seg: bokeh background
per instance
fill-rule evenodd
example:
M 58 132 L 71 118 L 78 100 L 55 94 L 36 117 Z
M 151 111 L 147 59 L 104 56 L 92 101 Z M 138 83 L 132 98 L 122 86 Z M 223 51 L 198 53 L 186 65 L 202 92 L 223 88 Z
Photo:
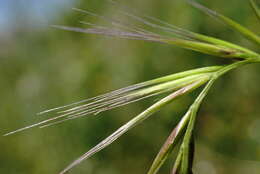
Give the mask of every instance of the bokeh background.
M 47 0 L 43 1 L 33 0 L 0 0 L 0 135 L 45 119 L 35 114 L 43 110 L 77 101 L 136 83 L 177 72 L 204 66 L 229 63 L 225 60 L 166 45 L 141 41 L 126 40 L 71 32 L 59 30 L 49 27 L 50 24 L 55 24 L 79 26 L 78 22 L 82 20 L 100 24 L 107 24 L 99 19 L 75 12 L 70 8 L 75 7 L 89 10 L 107 16 L 115 16 L 130 24 L 134 22 L 117 14 L 119 8 L 104 0 Z M 204 102 L 199 114 L 196 130 L 196 154 L 194 168 L 194 174 L 227 174 L 231 173 L 242 174 L 248 173 L 255 174 L 260 174 L 260 78 L 260 65 L 250 65 L 229 73 L 217 82 Z M 7 137 L 0 137 L 0 173 L 11 174 L 56 174 L 73 160 L 78 157 L 122 125 L 160 98 L 156 97 L 147 100 L 126 106 L 94 116 L 85 117 L 44 129 L 33 129 Z M 110 146 L 73 169 L 71 174 L 134 174 L 145 174 L 164 141 L 198 93 L 194 93 L 177 100 L 143 123 L 130 131 Z M 186 4 L 184 0 L 133 0 L 129 1 L 125 0 L 121 2 L 138 11 L 190 30 L 228 40 L 258 50 L 255 46 L 220 22 L 213 19 Z M 219 0 L 203 2 L 205 5 L 233 18 L 254 31 L 259 31 L 259 23 L 251 10 L 248 2 L 244 0 Z M 159 173 L 169 173 L 173 162 L 171 158 L 163 167 Z

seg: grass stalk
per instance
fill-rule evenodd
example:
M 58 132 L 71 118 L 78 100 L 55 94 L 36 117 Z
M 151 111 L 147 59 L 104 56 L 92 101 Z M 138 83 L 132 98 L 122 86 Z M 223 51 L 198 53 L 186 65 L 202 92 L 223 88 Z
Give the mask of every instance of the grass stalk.
M 192 166 L 194 147 L 194 129 L 198 112 L 202 102 L 217 79 L 231 70 L 236 69 L 248 64 L 256 63 L 260 63 L 260 55 L 249 49 L 233 43 L 210 36 L 192 32 L 167 23 L 155 18 L 147 16 L 140 17 L 124 11 L 121 13 L 130 18 L 152 28 L 168 33 L 175 34 L 176 37 L 170 37 L 137 27 L 132 27 L 120 21 L 79 9 L 73 9 L 79 12 L 101 18 L 105 21 L 111 23 L 115 28 L 100 26 L 86 22 L 80 23 L 91 26 L 91 28 L 84 28 L 56 25 L 52 25 L 54 28 L 82 33 L 95 34 L 137 40 L 142 40 L 162 43 L 174 45 L 183 48 L 193 50 L 198 52 L 223 58 L 235 59 L 235 62 L 227 65 L 204 67 L 169 75 L 144 82 L 133 85 L 104 94 L 67 105 L 58 107 L 40 112 L 39 115 L 55 112 L 56 116 L 26 127 L 5 134 L 5 136 L 9 135 L 35 127 L 45 127 L 91 114 L 96 114 L 150 97 L 166 93 L 170 95 L 160 100 L 122 126 L 113 133 L 69 165 L 59 174 L 64 174 L 77 165 L 103 149 L 115 141 L 128 131 L 148 118 L 153 114 L 160 111 L 164 107 L 179 97 L 191 92 L 203 85 L 206 84 L 203 89 L 177 125 L 173 130 L 163 145 L 153 162 L 147 174 L 156 174 L 175 148 L 178 142 L 181 144 L 177 157 L 172 170 L 172 174 L 188 174 L 192 173 Z M 234 30 L 237 31 L 253 42 L 260 46 L 260 37 L 256 34 L 233 20 L 206 7 L 192 0 L 187 0 L 193 6 L 214 17 L 226 24 Z M 251 5 L 260 20 L 260 10 L 255 0 L 250 0 Z

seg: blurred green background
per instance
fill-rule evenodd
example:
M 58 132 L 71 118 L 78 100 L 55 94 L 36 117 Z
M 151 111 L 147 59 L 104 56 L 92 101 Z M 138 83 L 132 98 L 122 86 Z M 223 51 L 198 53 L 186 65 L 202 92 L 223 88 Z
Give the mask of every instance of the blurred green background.
M 140 41 L 126 40 L 64 31 L 51 28 L 48 24 L 56 24 L 78 26 L 78 22 L 82 20 L 100 24 L 107 24 L 94 17 L 83 15 L 71 10 L 72 7 L 86 9 L 107 16 L 115 16 L 128 23 L 133 22 L 119 15 L 118 8 L 104 0 L 47 0 L 43 1 L 31 0 L 0 0 L 0 97 L 0 135 L 47 118 L 35 115 L 40 111 L 77 101 L 136 83 L 177 72 L 208 65 L 215 65 L 229 63 L 225 60 L 162 44 Z M 259 65 L 251 65 L 231 72 L 218 81 L 204 102 L 200 111 L 196 132 L 197 146 L 194 168 L 194 174 L 227 174 L 231 173 L 242 174 L 260 174 L 260 97 L 259 80 L 260 70 Z M 73 160 L 85 152 L 126 122 L 160 98 L 156 97 L 147 100 L 126 106 L 94 116 L 85 117 L 44 129 L 32 129 L 12 136 L 0 138 L 0 174 L 56 174 Z M 145 174 L 164 141 L 196 96 L 196 92 L 178 100 L 123 136 L 117 141 L 91 158 L 85 161 L 71 171 L 72 174 L 123 174 Z M 255 46 L 239 35 L 231 30 L 221 23 L 207 16 L 186 4 L 184 0 L 133 0 L 129 1 L 120 1 L 144 14 L 150 15 L 184 28 L 194 31 L 228 40 L 258 50 Z M 205 5 L 233 18 L 254 31 L 259 31 L 259 23 L 251 10 L 248 2 L 244 0 L 220 0 L 204 2 Z M 174 159 L 170 159 L 159 173 L 169 173 Z

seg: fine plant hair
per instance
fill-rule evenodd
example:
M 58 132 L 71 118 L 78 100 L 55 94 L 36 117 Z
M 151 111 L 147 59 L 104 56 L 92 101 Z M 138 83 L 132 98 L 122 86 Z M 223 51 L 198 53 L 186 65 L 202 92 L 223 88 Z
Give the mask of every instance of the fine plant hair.
M 10 135 L 30 128 L 37 127 L 41 128 L 57 124 L 69 120 L 92 114 L 96 114 L 154 96 L 163 94 L 167 94 L 167 96 L 156 102 L 138 115 L 122 126 L 113 133 L 73 162 L 59 173 L 63 174 L 112 143 L 128 131 L 145 120 L 156 112 L 160 111 L 163 107 L 172 102 L 177 98 L 187 94 L 199 88 L 203 88 L 200 93 L 176 126 L 172 131 L 155 158 L 147 174 L 156 174 L 164 163 L 170 157 L 173 150 L 179 147 L 172 169 L 171 174 L 192 174 L 193 161 L 195 148 L 194 145 L 194 129 L 199 109 L 204 99 L 217 79 L 234 69 L 239 68 L 247 64 L 260 63 L 260 54 L 252 50 L 228 41 L 186 30 L 160 20 L 156 18 L 141 14 L 114 1 L 109 1 L 114 5 L 121 8 L 119 13 L 139 23 L 145 25 L 148 29 L 128 24 L 119 20 L 96 14 L 86 10 L 75 8 L 72 9 L 86 15 L 90 15 L 101 19 L 110 25 L 101 26 L 84 21 L 79 22 L 88 28 L 82 28 L 71 26 L 51 25 L 55 28 L 82 33 L 102 35 L 127 39 L 142 40 L 161 43 L 168 44 L 221 58 L 230 59 L 232 63 L 226 65 L 203 67 L 169 75 L 130 86 L 88 99 L 67 105 L 43 111 L 38 114 L 43 115 L 47 113 L 51 113 L 55 116 L 41 122 L 10 132 L 4 135 Z M 200 4 L 193 0 L 186 0 L 189 4 L 206 14 L 216 19 L 240 34 L 259 47 L 260 45 L 260 38 L 257 34 L 233 20 Z M 260 20 L 260 10 L 256 0 L 248 0 L 256 16 Z

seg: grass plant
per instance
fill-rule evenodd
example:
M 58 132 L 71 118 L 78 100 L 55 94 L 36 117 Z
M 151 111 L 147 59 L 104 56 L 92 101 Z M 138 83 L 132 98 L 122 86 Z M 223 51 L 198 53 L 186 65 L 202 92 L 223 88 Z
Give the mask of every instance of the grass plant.
M 203 88 L 198 96 L 169 136 L 154 160 L 147 174 L 156 174 L 174 149 L 178 148 L 177 144 L 181 144 L 171 173 L 174 174 L 191 174 L 194 154 L 194 128 L 200 106 L 217 79 L 234 69 L 236 69 L 248 64 L 260 63 L 260 54 L 252 50 L 228 41 L 186 30 L 152 17 L 140 14 L 135 14 L 127 11 L 130 10 L 120 5 L 124 9 L 121 13 L 126 16 L 144 24 L 152 29 L 159 30 L 161 33 L 131 26 L 120 21 L 103 16 L 98 15 L 88 11 L 80 9 L 73 9 L 81 13 L 98 17 L 112 25 L 111 27 L 105 26 L 100 26 L 85 22 L 80 23 L 91 26 L 88 28 L 81 28 L 68 26 L 52 25 L 56 28 L 83 33 L 103 35 L 122 38 L 149 41 L 172 45 L 210 55 L 233 60 L 231 64 L 198 68 L 166 76 L 137 84 L 102 95 L 64 106 L 44 111 L 38 114 L 43 114 L 57 112 L 56 116 L 35 124 L 6 134 L 8 135 L 34 127 L 44 127 L 52 125 L 91 114 L 96 114 L 153 96 L 167 94 L 167 96 L 158 101 L 118 129 L 112 134 L 98 144 L 73 162 L 59 174 L 65 173 L 80 163 L 109 145 L 131 129 L 162 109 L 166 105 L 172 102 L 177 98 L 187 94 L 198 88 Z M 205 13 L 217 19 L 243 36 L 254 43 L 259 47 L 260 45 L 260 36 L 231 19 L 208 8 L 192 0 L 187 0 L 191 5 Z M 258 5 L 256 1 L 250 0 L 251 7 L 260 20 L 260 13 Z M 112 4 L 117 4 L 113 0 Z

